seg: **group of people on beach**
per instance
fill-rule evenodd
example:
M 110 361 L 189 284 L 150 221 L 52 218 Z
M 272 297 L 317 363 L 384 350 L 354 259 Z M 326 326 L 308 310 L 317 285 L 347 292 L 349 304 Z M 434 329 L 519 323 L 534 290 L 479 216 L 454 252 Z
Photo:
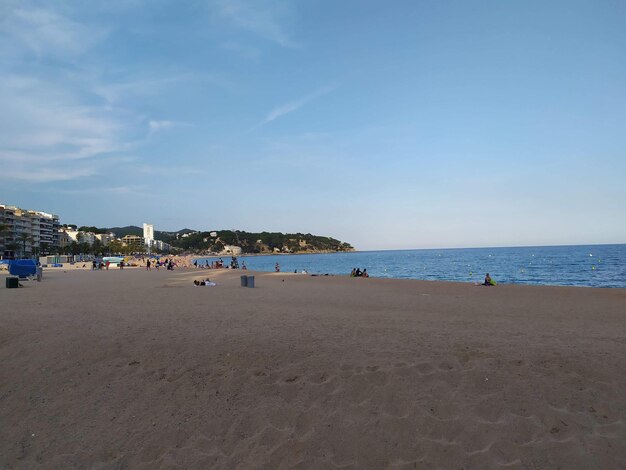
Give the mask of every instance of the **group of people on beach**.
M 174 270 L 174 269 L 176 265 L 172 259 L 167 259 L 163 261 L 158 260 L 151 261 L 149 258 L 146 262 L 146 270 L 152 271 L 151 270 L 153 265 L 158 271 L 161 266 L 165 266 L 167 270 Z
M 359 268 L 353 268 L 352 273 L 351 271 L 350 277 L 363 277 L 368 278 L 369 276 L 365 267 L 362 272 Z
M 204 269 L 219 269 L 224 268 L 224 263 L 222 259 L 217 260 L 213 261 L 210 264 L 208 260 L 205 260 L 205 263 L 199 263 L 196 259 L 193 263 L 194 267 Z
M 98 261 L 94 259 L 92 262 L 92 270 L 101 270 L 105 269 L 108 270 L 109 268 L 109 262 L 108 260 L 105 264 L 103 261 Z M 85 265 L 82 266 L 85 267 Z
M 91 269 L 95 271 L 96 270 L 109 270 L 109 269 L 111 262 L 109 261 L 103 262 L 105 261 L 98 261 L 94 259 L 93 261 L 92 259 L 92 264 Z M 123 269 L 126 265 L 124 261 L 122 259 L 116 266 L 120 268 L 118 269 Z M 85 268 L 87 264 L 83 264 L 82 267 Z
M 196 268 L 205 269 L 237 269 L 248 270 L 244 260 L 240 266 L 237 257 L 233 256 L 229 265 L 225 265 L 223 259 L 215 260 L 210 263 L 207 259 L 204 263 L 198 263 L 198 259 L 193 262 L 193 266 Z

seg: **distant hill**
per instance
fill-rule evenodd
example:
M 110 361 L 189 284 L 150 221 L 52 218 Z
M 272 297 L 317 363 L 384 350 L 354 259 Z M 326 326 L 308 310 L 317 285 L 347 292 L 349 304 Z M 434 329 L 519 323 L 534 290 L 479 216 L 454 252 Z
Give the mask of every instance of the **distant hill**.
M 101 229 L 103 230 L 114 233 L 116 237 L 121 238 L 127 235 L 132 235 L 143 236 L 143 228 L 135 226 L 128 226 L 124 227 L 114 227 Z
M 161 231 L 155 231 L 155 238 L 164 242 L 169 243 L 173 240 L 180 236 L 184 234 L 194 233 L 197 231 L 190 229 L 186 228 L 175 232 Z
M 122 238 L 127 235 L 132 235 L 143 236 L 143 228 L 141 227 L 130 225 L 132 226 L 118 227 L 114 227 L 98 229 L 94 227 L 90 227 L 90 229 L 96 229 L 89 231 L 100 232 L 113 232 L 118 238 Z M 161 231 L 154 231 L 155 238 L 169 243 L 170 240 L 176 239 L 176 236 L 188 233 L 192 233 L 196 231 L 186 228 L 175 232 Z
M 308 253 L 354 251 L 353 247 L 349 244 L 330 237 L 299 233 L 291 234 L 286 234 L 278 232 L 266 232 L 254 233 L 236 230 L 220 230 L 212 232 L 197 232 L 171 241 L 172 246 L 188 251 L 220 253 L 227 245 L 240 247 L 244 253 Z
M 299 233 L 288 234 L 277 232 L 248 232 L 236 230 L 224 230 L 200 232 L 186 228 L 175 232 L 161 231 L 155 231 L 155 238 L 170 244 L 174 247 L 185 251 L 221 253 L 227 245 L 240 247 L 244 253 L 309 253 L 354 251 L 353 247 L 349 244 L 330 237 Z M 80 227 L 83 229 L 97 233 L 114 233 L 116 237 L 121 238 L 127 235 L 143 236 L 143 228 L 131 225 L 132 226 L 103 228 L 91 227 Z

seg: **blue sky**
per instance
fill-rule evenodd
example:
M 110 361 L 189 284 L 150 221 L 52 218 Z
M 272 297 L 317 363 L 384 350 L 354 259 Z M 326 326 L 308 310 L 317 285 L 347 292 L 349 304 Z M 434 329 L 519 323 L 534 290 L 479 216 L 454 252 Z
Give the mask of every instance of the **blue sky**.
M 105 2 L 0 0 L 0 202 L 60 214 L 62 222 L 102 226 L 153 223 L 158 230 L 197 229 L 304 232 L 334 236 L 361 249 L 497 246 L 626 242 L 626 1 L 268 1 L 220 0 L 210 1 L 122 0 Z

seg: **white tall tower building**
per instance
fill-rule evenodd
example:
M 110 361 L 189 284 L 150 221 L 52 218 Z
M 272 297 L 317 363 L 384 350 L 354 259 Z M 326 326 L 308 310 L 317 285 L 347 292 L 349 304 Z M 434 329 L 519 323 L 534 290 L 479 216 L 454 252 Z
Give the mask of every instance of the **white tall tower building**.
M 154 238 L 154 228 L 152 224 L 148 224 L 144 223 L 143 226 L 143 234 L 144 242 L 147 246 L 151 246 L 153 244 Z

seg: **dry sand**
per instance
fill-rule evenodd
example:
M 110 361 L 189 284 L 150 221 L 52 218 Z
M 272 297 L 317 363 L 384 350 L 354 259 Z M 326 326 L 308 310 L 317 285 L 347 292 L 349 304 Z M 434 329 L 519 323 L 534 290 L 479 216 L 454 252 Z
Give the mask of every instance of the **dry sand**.
M 239 288 L 239 272 L 150 271 L 129 269 L 94 272 L 77 270 L 47 272 L 43 282 L 12 290 L 0 286 L 0 467 L 5 468 L 256 468 L 599 468 L 626 468 L 626 290 L 519 286 L 477 287 L 468 284 L 256 273 L 257 289 Z M 194 287 L 191 281 L 205 274 L 219 282 L 217 287 Z

